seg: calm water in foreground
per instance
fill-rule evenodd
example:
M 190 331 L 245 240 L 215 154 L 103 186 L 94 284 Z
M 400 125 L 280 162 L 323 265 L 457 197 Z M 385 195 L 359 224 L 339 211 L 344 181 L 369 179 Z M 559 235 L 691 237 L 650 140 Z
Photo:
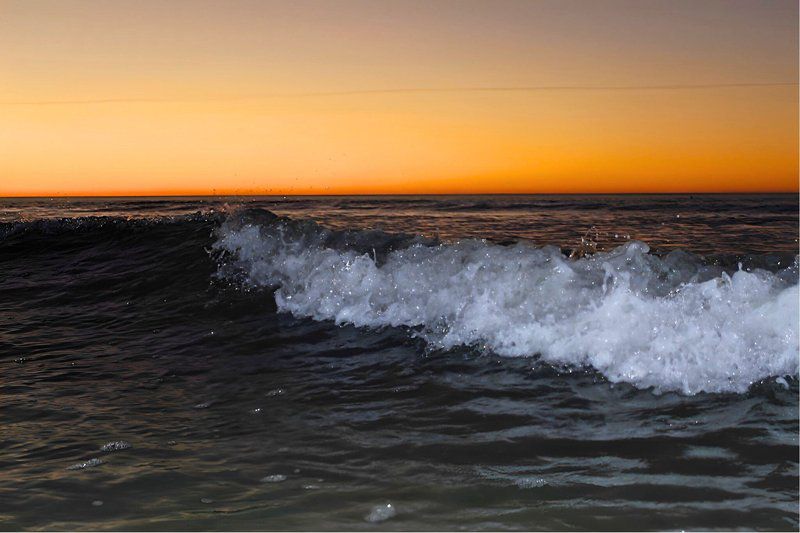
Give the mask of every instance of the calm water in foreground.
M 726 196 L 578 196 L 80 199 L 0 199 L 0 529 L 254 530 L 258 529 L 748 529 L 798 529 L 798 199 L 796 195 Z M 574 261 L 566 257 L 576 247 L 590 254 Z

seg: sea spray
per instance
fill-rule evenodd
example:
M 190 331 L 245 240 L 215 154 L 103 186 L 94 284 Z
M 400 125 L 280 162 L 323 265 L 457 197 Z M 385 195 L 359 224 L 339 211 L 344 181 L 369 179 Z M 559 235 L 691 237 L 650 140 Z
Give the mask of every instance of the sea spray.
M 503 356 L 538 356 L 554 365 L 591 366 L 613 382 L 628 382 L 640 388 L 653 387 L 656 391 L 707 392 L 745 392 L 752 383 L 773 376 L 798 374 L 798 303 L 797 264 L 776 274 L 763 270 L 729 272 L 681 250 L 658 258 L 643 242 L 631 241 L 616 249 L 571 261 L 556 247 L 535 247 L 525 242 L 506 247 L 479 240 L 439 243 L 378 232 L 333 232 L 308 221 L 293 221 L 262 212 L 248 212 L 230 217 L 219 229 L 214 249 L 232 258 L 220 269 L 220 275 L 244 274 L 244 283 L 272 287 L 278 309 L 300 316 L 365 327 L 402 326 L 413 328 L 431 345 L 446 349 L 464 345 L 482 345 Z

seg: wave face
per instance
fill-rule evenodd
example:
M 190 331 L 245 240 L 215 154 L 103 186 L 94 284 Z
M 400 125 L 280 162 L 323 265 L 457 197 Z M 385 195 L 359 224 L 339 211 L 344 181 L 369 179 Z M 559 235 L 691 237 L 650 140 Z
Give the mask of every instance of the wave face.
M 214 248 L 228 259 L 217 274 L 224 277 L 244 276 L 244 284 L 273 288 L 278 309 L 298 316 L 364 327 L 409 327 L 435 348 L 449 349 L 459 346 L 477 346 L 506 357 L 537 356 L 553 366 L 592 367 L 613 382 L 628 382 L 640 388 L 695 394 L 701 392 L 744 392 L 755 382 L 771 377 L 798 374 L 798 262 L 780 271 L 729 269 L 713 265 L 692 254 L 676 250 L 661 258 L 649 253 L 648 245 L 634 240 L 613 250 L 574 261 L 567 259 L 557 247 L 538 248 L 522 243 L 505 246 L 474 240 L 444 243 L 374 231 L 330 231 L 310 221 L 293 221 L 264 211 L 252 210 L 228 218 L 218 230 Z

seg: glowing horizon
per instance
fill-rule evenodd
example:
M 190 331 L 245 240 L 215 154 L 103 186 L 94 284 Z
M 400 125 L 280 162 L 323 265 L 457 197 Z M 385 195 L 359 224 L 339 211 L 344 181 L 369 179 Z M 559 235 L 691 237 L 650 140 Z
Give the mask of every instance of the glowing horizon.
M 788 1 L 542 1 L 384 2 L 170 1 L 105 2 L 36 0 L 4 3 L 0 10 L 0 70 L 8 75 L 0 88 L 0 196 L 189 196 L 343 194 L 641 193 L 798 192 L 797 2 Z

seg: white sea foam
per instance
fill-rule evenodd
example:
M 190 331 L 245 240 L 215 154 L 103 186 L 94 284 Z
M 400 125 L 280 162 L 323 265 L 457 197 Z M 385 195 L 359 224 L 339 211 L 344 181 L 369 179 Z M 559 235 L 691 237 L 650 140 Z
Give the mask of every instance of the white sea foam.
M 557 247 L 501 246 L 477 240 L 440 244 L 406 242 L 402 248 L 365 252 L 364 240 L 352 245 L 313 224 L 269 218 L 260 222 L 233 217 L 220 228 L 214 249 L 229 253 L 249 284 L 276 287 L 275 300 L 280 310 L 307 317 L 369 327 L 410 326 L 434 346 L 447 349 L 461 345 L 478 345 L 504 356 L 537 356 L 554 365 L 590 365 L 609 379 L 659 391 L 675 390 L 690 394 L 701 392 L 744 392 L 754 382 L 773 376 L 798 374 L 798 311 L 797 258 L 793 267 L 777 274 L 761 270 L 726 273 L 685 252 L 674 252 L 662 258 L 649 254 L 647 244 L 632 241 L 614 250 L 575 261 L 568 260 Z
M 131 448 L 131 444 L 126 441 L 119 440 L 121 441 L 115 441 L 109 442 L 103 445 L 99 450 L 105 452 L 110 452 L 123 450 Z
M 69 466 L 65 469 L 70 470 L 81 470 L 98 466 L 104 463 L 100 458 L 91 458 L 89 460 Z

